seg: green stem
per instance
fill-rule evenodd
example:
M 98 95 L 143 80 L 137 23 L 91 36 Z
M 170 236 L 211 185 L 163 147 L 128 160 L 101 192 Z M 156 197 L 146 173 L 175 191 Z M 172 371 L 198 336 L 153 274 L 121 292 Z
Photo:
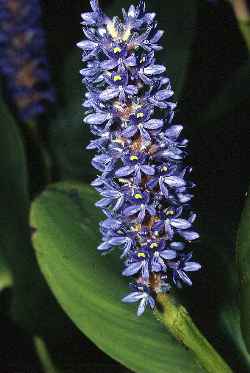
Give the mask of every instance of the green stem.
M 238 20 L 238 24 L 241 32 L 244 38 L 248 51 L 250 51 L 250 17 L 249 19 L 245 21 L 241 20 Z
M 33 121 L 30 121 L 26 124 L 33 142 L 36 146 L 40 152 L 42 158 L 45 176 L 46 182 L 47 184 L 51 182 L 52 180 L 52 176 L 51 167 L 52 169 L 51 163 L 51 159 L 49 154 L 45 146 L 44 145 L 39 132 L 37 125 L 37 123 Z
M 157 297 L 157 300 L 159 307 L 155 314 L 156 318 L 164 324 L 164 325 L 177 340 L 185 345 L 188 349 L 192 351 L 197 359 L 205 370 L 210 373 L 232 373 L 231 369 L 201 333 L 193 322 L 186 309 L 182 305 L 178 305 L 174 299 L 168 295 L 160 293 Z
M 45 373 L 58 373 L 58 371 L 54 365 L 51 359 L 50 355 L 48 351 L 45 343 L 40 337 L 36 336 L 34 338 L 34 344 L 37 355 L 44 372 Z
M 250 51 L 250 14 L 248 5 L 247 0 L 231 0 L 232 5 L 238 24 L 240 30 L 245 41 L 248 51 Z

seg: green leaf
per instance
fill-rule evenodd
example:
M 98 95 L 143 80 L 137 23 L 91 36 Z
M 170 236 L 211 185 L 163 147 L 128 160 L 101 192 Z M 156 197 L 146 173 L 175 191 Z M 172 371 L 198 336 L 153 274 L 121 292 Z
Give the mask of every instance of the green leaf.
M 13 283 L 11 311 L 13 319 L 30 332 L 39 335 L 56 339 L 61 332 L 63 324 L 68 333 L 73 328 L 71 323 L 61 310 L 50 291 L 38 267 L 31 243 L 31 230 L 29 224 L 29 197 L 27 181 L 28 177 L 27 173 L 25 152 L 21 136 L 17 126 L 2 100 L 0 103 L 0 112 L 1 116 L 0 125 L 0 174 L 1 178 L 0 189 L 0 245 L 1 261 L 4 277 L 4 281 L 10 281 L 10 276 L 7 271 L 11 271 Z
M 0 246 L 1 254 L 7 263 L 12 274 L 14 283 L 13 290 L 13 297 L 16 301 L 19 297 L 19 290 L 20 284 L 17 279 L 24 278 L 23 258 L 27 241 L 27 237 L 29 198 L 28 192 L 26 160 L 22 140 L 15 122 L 2 101 L 0 101 L 0 112 L 1 116 L 0 125 L 0 174 L 1 178 L 0 189 Z M 26 300 L 22 298 L 22 303 Z
M 99 213 L 94 206 L 96 199 L 96 193 L 88 187 L 69 183 L 60 183 L 49 188 L 33 203 L 31 213 L 31 224 L 36 230 L 33 241 L 39 263 L 42 271 L 56 297 L 65 311 L 82 331 L 102 350 L 134 371 L 142 373 L 164 373 L 176 371 L 181 372 L 199 372 L 203 371 L 194 360 L 193 355 L 169 335 L 161 324 L 155 320 L 151 312 L 146 313 L 143 317 L 137 318 L 134 306 L 122 304 L 120 300 L 128 291 L 127 280 L 121 277 L 121 265 L 117 252 L 109 256 L 101 257 L 96 248 L 100 240 L 98 229 Z
M 237 249 L 237 261 L 240 279 L 239 283 L 240 287 L 240 300 L 241 322 L 241 327 L 244 338 L 249 352 L 250 352 L 250 293 L 250 199 L 248 195 L 245 206 L 243 210 L 238 232 Z
M 13 292 L 12 315 L 15 320 L 23 322 L 25 319 L 30 325 L 36 318 L 36 316 L 30 317 L 34 300 L 31 296 L 31 291 L 34 286 L 34 274 L 39 273 L 35 264 L 35 259 L 30 243 L 30 234 L 28 222 L 29 206 L 28 179 L 25 153 L 21 137 L 15 122 L 2 101 L 1 100 L 0 105 L 1 122 L 0 120 L 0 172 L 1 176 L 0 191 L 0 247 L 2 255 L 7 261 L 10 269 L 13 275 Z
M 81 365 L 86 362 L 85 349 L 91 347 L 86 339 L 82 337 L 80 333 L 59 305 L 50 290 L 38 266 L 31 243 L 31 229 L 29 225 L 29 199 L 25 151 L 20 133 L 13 118 L 4 104 L 0 101 L 0 112 L 1 116 L 0 125 L 0 173 L 1 177 L 0 190 L 0 289 L 10 283 L 11 278 L 13 282 L 11 290 L 10 311 L 12 319 L 30 334 L 35 335 L 42 338 L 53 359 L 60 368 L 65 369 L 71 364 Z

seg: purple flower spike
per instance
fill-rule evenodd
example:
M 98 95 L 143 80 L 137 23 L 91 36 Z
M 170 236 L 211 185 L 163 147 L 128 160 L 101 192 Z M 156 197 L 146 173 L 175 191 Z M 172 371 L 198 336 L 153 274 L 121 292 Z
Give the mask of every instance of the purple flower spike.
M 40 114 L 45 111 L 45 103 L 54 102 L 54 91 L 51 85 L 47 59 L 45 53 L 46 46 L 44 34 L 41 23 L 41 10 L 39 0 L 0 0 L 0 48 L 1 52 L 0 59 L 0 72 L 5 78 L 7 90 L 10 98 L 16 107 L 20 120 L 27 121 Z
M 192 198 L 191 189 L 195 186 L 188 178 L 192 168 L 185 166 L 184 160 L 188 141 L 181 136 L 182 126 L 173 122 L 175 105 L 171 100 L 173 91 L 164 66 L 157 63 L 155 53 L 162 49 L 158 43 L 163 33 L 157 26 L 154 13 L 146 13 L 144 1 L 140 1 L 138 6 L 130 6 L 127 12 L 123 9 L 123 21 L 116 17 L 111 19 L 105 15 L 99 7 L 97 0 L 91 0 L 92 12 L 82 14 L 84 35 L 88 38 L 77 45 L 82 49 L 82 59 L 86 65 L 81 71 L 87 91 L 83 107 L 88 109 L 84 121 L 97 138 L 89 144 L 88 149 L 95 149 L 97 153 L 93 159 L 92 164 L 101 173 L 92 184 L 102 197 L 95 205 L 101 208 L 107 219 L 100 223 L 102 242 L 97 248 L 103 255 L 118 247 L 121 251 L 121 258 L 125 260 L 122 275 L 133 279 L 132 292 L 121 300 L 126 303 L 139 302 L 137 316 L 141 315 L 147 307 L 154 309 L 156 293 L 169 291 L 172 285 L 180 287 L 182 283 L 192 285 L 191 278 L 185 273 L 199 270 L 201 265 L 191 260 L 190 244 L 200 236 L 193 227 L 196 216 L 191 210 L 190 202 Z

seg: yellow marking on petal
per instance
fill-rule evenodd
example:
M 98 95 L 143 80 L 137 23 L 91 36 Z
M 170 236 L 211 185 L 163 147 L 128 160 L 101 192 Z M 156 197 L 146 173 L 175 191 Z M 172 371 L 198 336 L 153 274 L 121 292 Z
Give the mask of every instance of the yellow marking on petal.
M 127 41 L 131 34 L 131 28 L 129 27 L 126 29 L 125 30 L 123 34 L 122 39 L 123 41 Z
M 114 81 L 121 81 L 122 79 L 120 75 L 115 75 L 113 78 Z
M 116 39 L 118 37 L 118 33 L 114 25 L 114 22 L 112 21 L 107 24 L 107 29 L 108 33 L 112 36 L 112 38 Z
M 143 198 L 141 194 L 140 193 L 136 193 L 134 196 L 135 199 L 142 199 Z
M 158 244 L 156 243 L 152 243 L 150 246 L 151 249 L 157 248 L 158 246 Z
M 113 51 L 116 55 L 116 53 L 120 53 L 121 52 L 121 48 L 117 47 L 115 47 L 114 49 L 113 47 Z
M 140 112 L 136 114 L 136 117 L 139 118 L 143 118 L 144 117 L 144 113 L 142 112 Z
M 123 178 L 119 178 L 118 181 L 122 183 L 128 183 L 128 180 Z
M 138 157 L 136 155 L 132 155 L 130 158 L 131 161 L 138 160 Z
M 146 257 L 145 253 L 140 252 L 136 255 L 139 257 L 144 257 L 145 258 Z
M 169 169 L 165 166 L 163 166 L 161 170 L 161 171 L 165 172 Z
M 114 143 L 123 144 L 124 144 L 124 140 L 122 138 L 118 139 L 120 138 L 113 140 Z
M 139 224 L 137 224 L 131 227 L 131 229 L 132 231 L 137 232 L 141 230 L 141 225 Z
M 167 212 L 166 210 L 166 215 L 174 215 L 174 211 L 172 210 L 168 210 Z
M 119 101 L 115 101 L 113 104 L 113 107 L 119 110 L 122 110 L 123 108 L 120 102 Z

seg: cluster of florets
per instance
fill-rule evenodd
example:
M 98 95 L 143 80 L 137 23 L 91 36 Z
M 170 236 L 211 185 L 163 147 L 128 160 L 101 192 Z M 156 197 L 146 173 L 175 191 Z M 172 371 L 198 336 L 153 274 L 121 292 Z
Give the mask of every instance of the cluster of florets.
M 165 66 L 156 63 L 155 52 L 162 49 L 158 42 L 164 32 L 157 30 L 154 13 L 145 13 L 145 3 L 141 1 L 137 7 L 131 6 L 127 12 L 123 9 L 123 21 L 116 17 L 110 20 L 100 9 L 97 0 L 91 0 L 92 12 L 82 14 L 83 31 L 87 38 L 77 45 L 83 50 L 82 59 L 87 65 L 81 71 L 87 91 L 83 105 L 88 112 L 84 120 L 90 127 L 91 131 L 98 138 L 90 142 L 88 149 L 96 149 L 97 155 L 93 158 L 92 165 L 101 173 L 92 184 L 103 198 L 95 204 L 102 209 L 107 218 L 99 224 L 103 240 L 98 249 L 103 253 L 108 253 L 116 247 L 120 249 L 125 266 L 122 275 L 133 278 L 132 292 L 122 300 L 129 303 L 139 301 L 138 315 L 143 313 L 147 305 L 154 309 L 156 293 L 169 291 L 171 284 L 181 286 L 182 281 L 190 286 L 192 283 L 186 272 L 199 270 L 200 265 L 190 260 L 192 256 L 188 247 L 191 242 L 200 236 L 192 228 L 196 215 L 190 211 L 191 190 L 194 185 L 188 179 L 191 168 L 182 164 L 186 154 L 187 141 L 181 137 L 182 125 L 172 123 L 176 104 L 169 100 L 173 95 L 169 79 L 165 74 Z
M 0 59 L 0 72 L 5 78 L 8 93 L 16 108 L 21 119 L 25 121 L 44 111 L 44 102 L 49 102 L 54 101 L 54 93 L 50 85 L 50 78 L 47 66 L 47 59 L 45 55 L 45 39 L 43 30 L 40 23 L 41 12 L 39 0 L 0 0 L 0 48 L 1 52 Z

